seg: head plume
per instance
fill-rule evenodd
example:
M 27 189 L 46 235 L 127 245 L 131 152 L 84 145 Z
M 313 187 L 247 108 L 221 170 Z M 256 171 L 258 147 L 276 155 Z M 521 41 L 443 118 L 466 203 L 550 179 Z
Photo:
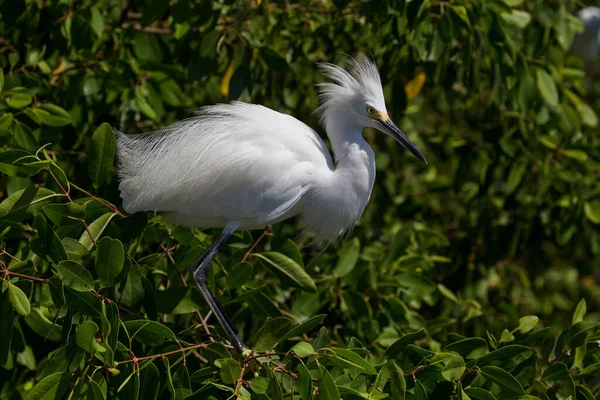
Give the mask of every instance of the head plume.
M 364 54 L 360 53 L 350 58 L 347 69 L 328 63 L 320 63 L 319 68 L 324 75 L 334 82 L 323 83 L 319 84 L 319 97 L 321 104 L 319 111 L 323 117 L 325 110 L 333 106 L 343 106 L 354 101 L 359 100 L 372 103 L 378 110 L 385 110 L 385 102 L 380 77 L 375 63 Z

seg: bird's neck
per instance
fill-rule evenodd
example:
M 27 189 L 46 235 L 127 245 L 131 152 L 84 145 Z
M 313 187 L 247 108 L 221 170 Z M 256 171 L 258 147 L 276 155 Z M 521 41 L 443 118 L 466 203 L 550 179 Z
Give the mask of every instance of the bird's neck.
M 374 154 L 371 148 L 362 136 L 362 127 L 355 122 L 352 118 L 347 118 L 331 117 L 325 119 L 325 129 L 330 141 L 334 155 L 335 160 L 338 168 L 350 167 L 350 164 L 357 161 L 355 157 L 361 153 L 366 156 L 369 166 L 373 162 L 374 169 Z M 338 113 L 332 112 L 331 115 L 343 115 L 343 113 Z
M 334 169 L 330 164 L 328 170 L 319 175 L 315 182 L 313 189 L 308 194 L 308 199 L 302 212 L 301 224 L 307 229 L 315 234 L 317 241 L 330 241 L 352 228 L 360 218 L 370 197 L 375 177 L 375 164 L 374 153 L 362 136 L 362 128 L 352 123 L 351 118 L 326 118 L 324 122 L 326 131 L 332 145 L 336 164 Z M 343 116 L 344 112 L 336 113 L 328 109 L 327 115 Z
M 325 120 L 325 125 L 326 131 L 331 143 L 336 165 L 335 173 L 338 177 L 338 183 L 357 193 L 364 203 L 361 207 L 364 207 L 369 198 L 375 179 L 375 159 L 373 151 L 362 135 L 362 127 L 354 122 L 354 118 L 330 118 Z M 332 113 L 332 115 L 343 115 L 343 113 Z

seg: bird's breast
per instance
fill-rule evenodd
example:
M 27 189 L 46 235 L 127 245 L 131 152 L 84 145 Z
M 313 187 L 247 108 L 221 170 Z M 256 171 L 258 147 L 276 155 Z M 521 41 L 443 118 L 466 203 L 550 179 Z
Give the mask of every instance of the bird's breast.
M 343 234 L 354 226 L 361 216 L 369 200 L 375 177 L 375 165 L 372 153 L 356 150 L 354 153 L 346 156 L 349 160 L 340 161 L 336 169 L 327 173 L 319 174 L 319 179 L 306 194 L 302 203 L 301 218 L 301 223 L 304 229 L 308 230 L 316 236 L 317 241 L 330 241 Z

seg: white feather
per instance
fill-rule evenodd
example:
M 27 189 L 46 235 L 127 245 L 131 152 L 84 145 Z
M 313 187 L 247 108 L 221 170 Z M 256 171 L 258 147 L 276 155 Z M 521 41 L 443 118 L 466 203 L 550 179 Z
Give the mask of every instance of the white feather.
M 261 106 L 238 102 L 202 107 L 198 115 L 149 134 L 129 135 L 116 131 L 121 195 L 126 212 L 146 211 L 165 212 L 175 222 L 202 228 L 232 226 L 242 229 L 256 229 L 298 215 L 301 226 L 315 235 L 317 241 L 329 241 L 344 233 L 358 221 L 369 199 L 375 177 L 374 153 L 362 137 L 362 128 L 372 125 L 367 117 L 363 116 L 365 104 L 375 105 L 379 111 L 386 111 L 379 76 L 373 63 L 364 56 L 351 60 L 352 73 L 330 64 L 320 66 L 325 74 L 336 82 L 321 85 L 322 106 L 320 111 L 336 157 L 336 167 L 322 140 L 315 131 L 293 117 Z

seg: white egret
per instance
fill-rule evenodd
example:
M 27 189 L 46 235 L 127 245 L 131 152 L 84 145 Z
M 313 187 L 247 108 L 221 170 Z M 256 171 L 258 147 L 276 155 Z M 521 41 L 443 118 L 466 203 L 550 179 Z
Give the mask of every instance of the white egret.
M 377 66 L 363 54 L 350 60 L 350 71 L 331 64 L 320 64 L 320 70 L 334 82 L 320 84 L 320 115 L 333 149 L 335 163 L 322 139 L 314 130 L 293 117 L 259 105 L 237 102 L 202 107 L 197 116 L 181 121 L 155 132 L 138 135 L 126 135 L 116 130 L 121 195 L 125 211 L 131 213 L 142 211 L 164 212 L 171 221 L 191 227 L 204 228 L 223 227 L 222 233 L 190 267 L 193 278 L 234 348 L 241 352 L 244 348 L 235 326 L 229 319 L 206 286 L 205 273 L 219 249 L 236 230 L 258 229 L 295 216 L 299 217 L 300 226 L 314 235 L 317 241 L 331 241 L 348 230 L 359 220 L 369 199 L 375 178 L 375 154 L 361 134 L 364 127 L 372 127 L 390 135 L 423 163 L 427 163 L 422 154 L 388 116 Z

